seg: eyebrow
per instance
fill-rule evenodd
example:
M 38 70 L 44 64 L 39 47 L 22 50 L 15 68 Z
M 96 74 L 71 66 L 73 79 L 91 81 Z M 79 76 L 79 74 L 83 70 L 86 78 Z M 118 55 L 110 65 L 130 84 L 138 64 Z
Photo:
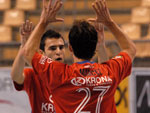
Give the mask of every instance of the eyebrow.
M 66 46 L 64 44 L 62 45 L 52 45 L 47 48 L 55 47 Z
M 48 47 L 53 47 L 62 46 L 66 46 L 63 44 L 61 45 L 52 45 Z

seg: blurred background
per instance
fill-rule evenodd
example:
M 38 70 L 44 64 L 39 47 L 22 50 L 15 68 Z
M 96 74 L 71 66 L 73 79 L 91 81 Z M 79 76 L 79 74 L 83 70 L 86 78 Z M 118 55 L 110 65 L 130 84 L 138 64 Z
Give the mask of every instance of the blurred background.
M 149 10 L 150 4 L 150 0 L 106 0 L 111 13 L 111 15 L 115 22 L 122 27 L 122 28 L 135 43 L 137 47 L 137 53 L 136 58 L 134 62 L 134 66 L 137 67 L 139 66 L 146 67 L 150 66 L 150 52 L 148 51 L 149 47 L 150 39 L 150 8 Z M 11 66 L 12 62 L 14 59 L 17 53 L 20 43 L 19 27 L 24 21 L 28 19 L 33 22 L 34 25 L 36 25 L 40 17 L 41 10 L 42 6 L 42 0 L 0 0 L 0 66 Z M 94 0 L 62 0 L 63 2 L 63 6 L 61 10 L 58 15 L 59 18 L 59 16 L 65 19 L 64 23 L 59 23 L 51 24 L 50 28 L 54 29 L 62 34 L 65 39 L 67 44 L 68 38 L 68 32 L 75 18 L 76 19 L 86 19 L 90 17 L 95 17 L 95 13 L 94 13 L 92 8 L 91 5 Z M 120 50 L 119 46 L 115 43 L 114 38 L 114 37 L 111 33 L 106 27 L 105 30 L 105 38 L 107 47 L 107 51 L 110 58 L 118 53 Z M 72 63 L 72 59 L 69 53 L 68 49 L 66 49 L 66 63 Z
M 150 72 L 148 71 L 150 66 L 150 30 L 150 0 L 106 0 L 110 12 L 113 19 L 135 43 L 137 48 L 137 52 L 136 57 L 133 64 L 133 68 L 138 68 L 138 71 L 135 69 L 139 73 L 135 74 L 131 74 L 137 76 L 140 72 L 148 72 L 143 74 L 147 77 L 142 81 L 141 88 L 137 91 L 140 92 L 145 91 L 149 91 L 148 93 L 143 92 L 144 97 L 140 97 L 140 93 L 137 93 L 141 99 L 145 98 L 145 104 L 140 104 L 147 107 L 138 112 L 138 110 L 129 110 L 134 108 L 136 109 L 136 105 L 129 106 L 134 99 L 133 105 L 139 100 L 136 101 L 136 94 L 131 93 L 129 96 L 129 86 L 128 79 L 122 84 L 118 88 L 116 94 L 116 100 L 117 110 L 121 113 L 150 113 L 150 96 L 149 98 L 150 93 L 149 88 L 150 90 Z M 12 89 L 12 85 L 10 77 L 10 72 L 12 63 L 17 54 L 20 45 L 20 41 L 19 28 L 24 21 L 28 19 L 33 22 L 34 26 L 38 23 L 42 7 L 42 0 L 0 0 L 0 98 L 12 101 L 11 100 L 15 101 L 14 96 L 20 95 Z M 94 0 L 63 0 L 63 6 L 59 12 L 58 17 L 64 18 L 64 23 L 57 23 L 53 24 L 49 27 L 61 33 L 64 38 L 66 42 L 66 50 L 65 57 L 66 55 L 65 62 L 71 64 L 73 61 L 68 49 L 67 48 L 68 36 L 68 32 L 72 24 L 75 19 L 86 19 L 91 17 L 95 17 L 95 13 L 94 13 L 91 5 Z M 110 59 L 117 54 L 121 50 L 116 42 L 114 37 L 110 31 L 105 27 L 105 38 L 107 50 Z M 17 96 L 20 97 L 18 101 L 23 109 L 26 105 L 28 110 L 24 110 L 27 112 L 30 111 L 29 105 L 26 104 L 27 98 L 26 96 Z M 131 81 L 134 87 L 131 90 L 136 92 L 136 84 L 140 84 L 140 82 L 136 83 L 136 81 Z M 10 97 L 8 94 L 13 92 L 13 96 Z M 18 113 L 20 112 L 10 111 L 10 113 Z M 8 113 L 5 111 L 0 111 L 0 113 Z M 95 55 L 94 60 L 97 61 L 97 57 Z M 147 87 L 143 84 L 148 83 Z M 147 88 L 143 91 L 144 86 Z M 144 68 L 144 70 L 139 70 L 139 69 Z M 26 102 L 22 104 L 23 100 Z M 130 98 L 131 102 L 128 102 Z M 131 95 L 134 97 L 132 99 Z M 16 102 L 17 106 L 19 104 Z

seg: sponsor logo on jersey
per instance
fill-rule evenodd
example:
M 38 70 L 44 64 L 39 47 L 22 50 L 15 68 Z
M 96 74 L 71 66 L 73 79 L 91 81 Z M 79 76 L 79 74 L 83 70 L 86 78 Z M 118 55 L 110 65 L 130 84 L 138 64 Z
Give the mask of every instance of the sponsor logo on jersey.
M 48 56 L 42 56 L 39 62 L 41 64 L 45 64 L 46 60 L 47 62 L 48 63 L 52 63 L 52 59 L 47 57 Z
M 42 108 L 42 113 L 53 113 L 54 112 L 54 108 L 53 104 L 49 103 L 44 103 L 43 101 L 42 105 L 41 110 Z
M 72 79 L 71 82 L 73 85 L 78 86 L 86 85 L 87 86 L 98 86 L 104 84 L 108 84 L 112 83 L 112 79 L 108 76 L 103 76 L 101 77 L 84 77 L 86 78 L 81 77 L 77 77 Z
M 53 104 L 52 95 L 50 95 L 49 100 L 51 102 L 42 102 L 42 104 L 41 109 L 42 113 L 55 113 L 54 105 Z

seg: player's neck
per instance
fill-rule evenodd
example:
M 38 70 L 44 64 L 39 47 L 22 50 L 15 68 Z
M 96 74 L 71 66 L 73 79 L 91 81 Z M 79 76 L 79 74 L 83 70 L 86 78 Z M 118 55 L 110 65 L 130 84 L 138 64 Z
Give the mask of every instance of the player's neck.
M 82 62 L 87 60 L 85 59 L 80 59 L 73 55 L 74 63 L 78 62 Z M 89 61 L 91 61 L 90 59 Z

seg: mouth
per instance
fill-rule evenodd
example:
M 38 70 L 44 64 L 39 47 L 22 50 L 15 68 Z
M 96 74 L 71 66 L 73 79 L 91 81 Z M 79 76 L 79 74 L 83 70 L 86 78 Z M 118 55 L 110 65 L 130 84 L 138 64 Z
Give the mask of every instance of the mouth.
M 61 58 L 57 58 L 56 61 L 61 61 L 63 59 Z

